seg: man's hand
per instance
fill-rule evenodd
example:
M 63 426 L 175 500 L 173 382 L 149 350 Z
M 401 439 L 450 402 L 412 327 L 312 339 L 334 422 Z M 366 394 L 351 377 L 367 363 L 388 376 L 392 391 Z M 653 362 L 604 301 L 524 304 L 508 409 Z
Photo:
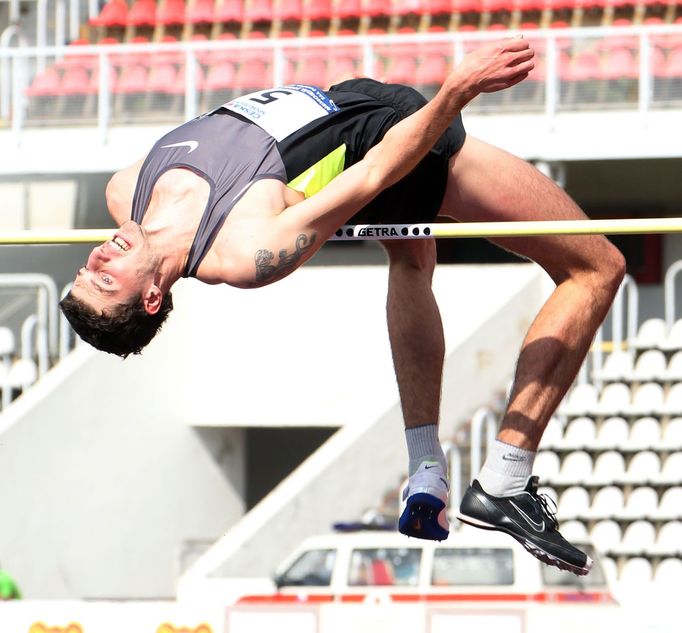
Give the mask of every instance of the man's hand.
M 470 100 L 481 93 L 495 92 L 512 86 L 523 81 L 534 67 L 534 52 L 527 41 L 520 36 L 483 45 L 466 55 L 460 64 L 455 68 L 446 81 L 446 88 L 448 83 L 460 92 L 464 90 Z

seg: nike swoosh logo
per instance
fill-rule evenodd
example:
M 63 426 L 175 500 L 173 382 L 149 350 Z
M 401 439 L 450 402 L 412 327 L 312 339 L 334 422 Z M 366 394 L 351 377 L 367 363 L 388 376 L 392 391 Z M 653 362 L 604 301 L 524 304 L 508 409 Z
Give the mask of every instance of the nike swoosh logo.
M 508 461 L 520 462 L 525 461 L 524 457 L 511 454 L 503 454 L 502 459 Z
M 193 152 L 198 147 L 199 143 L 194 140 L 188 140 L 190 141 L 185 141 L 167 145 L 161 146 L 161 148 L 168 148 L 181 147 L 185 146 L 190 148 L 188 154 Z
M 435 467 L 439 465 L 437 464 L 432 464 L 430 465 L 424 465 L 424 469 L 430 469 Z
M 512 501 L 509 502 L 516 510 L 527 522 L 533 529 L 535 531 L 539 533 L 543 532 L 545 529 L 545 524 L 544 520 L 540 523 L 533 520 Z

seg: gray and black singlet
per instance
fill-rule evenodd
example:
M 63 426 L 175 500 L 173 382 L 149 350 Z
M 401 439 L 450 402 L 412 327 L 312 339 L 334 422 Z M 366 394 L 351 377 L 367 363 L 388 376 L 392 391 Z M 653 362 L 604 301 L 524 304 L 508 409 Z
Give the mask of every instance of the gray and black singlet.
M 289 86 L 250 94 L 233 100 L 176 128 L 157 141 L 142 164 L 134 195 L 131 219 L 141 223 L 151 198 L 153 188 L 161 174 L 173 168 L 187 168 L 208 181 L 210 188 L 209 198 L 192 246 L 184 276 L 194 276 L 232 208 L 254 182 L 264 178 L 276 179 L 310 196 L 317 192 L 344 169 L 361 160 L 370 148 L 380 142 L 388 129 L 423 106 L 427 102 L 417 91 L 404 86 L 380 83 L 369 79 L 353 79 L 334 86 L 327 93 L 310 86 Z M 427 222 L 434 219 L 441 205 L 447 183 L 448 159 L 461 148 L 466 134 L 459 116 L 429 153 L 408 176 L 378 196 L 348 223 L 398 223 Z

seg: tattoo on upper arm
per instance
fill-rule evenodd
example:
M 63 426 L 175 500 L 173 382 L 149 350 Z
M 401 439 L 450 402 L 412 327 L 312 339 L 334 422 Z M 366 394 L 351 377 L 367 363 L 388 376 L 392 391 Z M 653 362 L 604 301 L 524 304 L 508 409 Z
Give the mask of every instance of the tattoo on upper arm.
M 298 266 L 297 264 L 303 255 L 312 247 L 316 240 L 316 233 L 313 232 L 309 237 L 305 234 L 300 234 L 296 240 L 294 250 L 291 254 L 285 249 L 280 250 L 278 256 L 278 261 L 274 263 L 275 256 L 272 251 L 265 249 L 258 250 L 255 255 L 256 275 L 257 282 L 263 282 L 272 281 L 285 276 Z

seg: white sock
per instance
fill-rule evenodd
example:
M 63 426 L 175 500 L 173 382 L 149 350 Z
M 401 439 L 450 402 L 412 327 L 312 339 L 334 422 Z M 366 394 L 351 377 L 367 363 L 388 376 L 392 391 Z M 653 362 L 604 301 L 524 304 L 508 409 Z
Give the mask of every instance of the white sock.
M 477 478 L 482 488 L 489 494 L 495 496 L 509 496 L 523 492 L 531 475 L 536 452 L 527 450 L 496 440 L 494 444 L 489 449 L 486 460 Z
M 415 427 L 407 428 L 405 430 L 409 460 L 408 472 L 410 476 L 414 474 L 421 464 L 426 461 L 436 461 L 442 466 L 444 473 L 447 473 L 447 461 L 442 449 L 439 439 L 437 424 L 428 424 Z

